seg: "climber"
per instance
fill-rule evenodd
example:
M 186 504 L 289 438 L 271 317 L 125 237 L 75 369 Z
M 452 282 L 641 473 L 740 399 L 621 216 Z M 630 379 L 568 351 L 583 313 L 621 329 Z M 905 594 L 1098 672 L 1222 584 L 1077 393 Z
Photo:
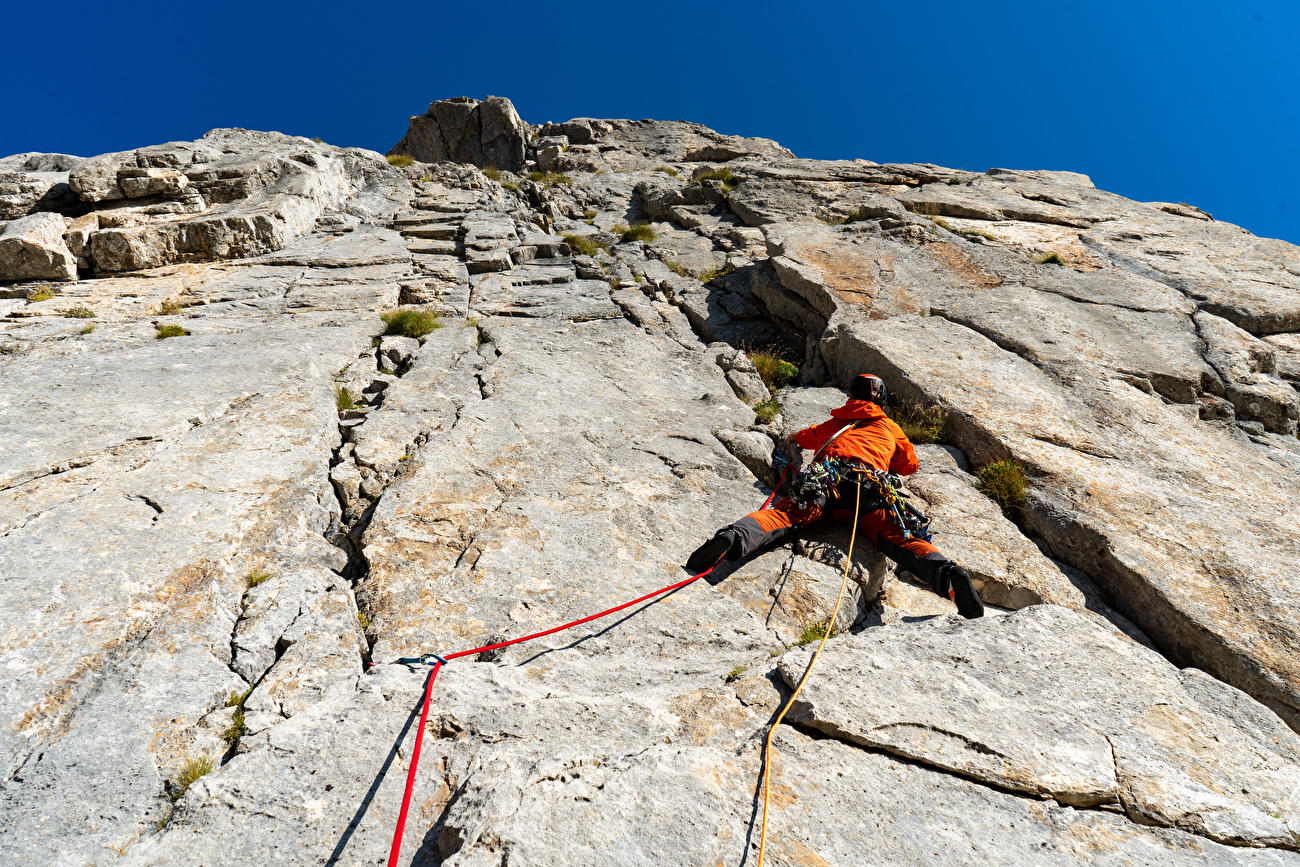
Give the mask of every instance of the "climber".
M 851 522 L 857 485 L 862 483 L 859 528 L 889 558 L 926 582 L 933 591 L 954 601 L 964 618 L 982 617 L 983 605 L 966 570 L 948 560 L 933 544 L 901 528 L 876 487 L 862 481 L 869 473 L 849 472 L 839 479 L 834 491 L 822 490 L 801 508 L 788 494 L 777 499 L 771 509 L 751 513 L 719 531 L 691 555 L 686 564 L 691 573 L 700 573 L 723 559 L 738 560 L 765 545 L 781 542 L 799 528 L 827 518 L 844 522 Z M 820 459 L 840 458 L 869 470 L 908 475 L 919 469 L 913 446 L 896 423 L 886 415 L 887 391 L 881 378 L 864 374 L 853 379 L 845 405 L 832 411 L 832 419 L 793 434 L 786 441 L 817 453 L 810 464 Z M 833 493 L 839 494 L 836 508 L 828 508 Z

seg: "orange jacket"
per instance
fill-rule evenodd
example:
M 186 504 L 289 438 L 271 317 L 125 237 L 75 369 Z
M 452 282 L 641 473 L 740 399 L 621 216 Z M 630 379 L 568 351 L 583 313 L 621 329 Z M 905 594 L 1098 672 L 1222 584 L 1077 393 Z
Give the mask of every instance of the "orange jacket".
M 831 420 L 799 431 L 794 438 L 798 446 L 814 451 L 820 448 L 847 424 L 863 420 L 861 427 L 848 431 L 837 438 L 822 455 L 822 459 L 838 456 L 859 459 L 875 469 L 887 470 L 900 475 L 911 475 L 920 468 L 912 445 L 896 423 L 874 402 L 849 399 L 844 406 L 833 410 Z

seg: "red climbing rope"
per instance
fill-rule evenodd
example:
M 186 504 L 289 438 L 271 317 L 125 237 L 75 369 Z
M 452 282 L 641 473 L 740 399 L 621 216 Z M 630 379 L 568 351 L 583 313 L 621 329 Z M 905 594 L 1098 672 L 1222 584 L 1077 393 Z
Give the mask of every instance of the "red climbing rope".
M 499 648 L 536 639 L 598 619 L 625 609 L 652 598 L 688 585 L 712 572 L 716 565 L 696 575 L 601 612 L 551 629 L 514 639 L 458 652 L 442 657 L 435 657 L 433 667 L 427 680 L 419 729 L 417 733 L 403 799 L 387 865 L 395 865 L 399 856 L 402 837 L 410 803 L 431 699 L 432 686 L 440 669 L 445 662 Z
M 432 657 L 433 667 L 426 682 L 422 711 L 408 774 L 402 803 L 387 864 L 392 867 L 397 864 L 420 756 L 423 736 L 431 701 L 432 686 L 442 665 L 452 660 L 536 639 L 599 619 L 655 597 L 688 585 L 712 572 L 716 564 L 703 572 L 679 582 L 667 586 L 607 610 L 540 632 L 514 639 L 450 654 L 445 657 L 429 654 L 416 659 L 400 661 L 423 662 Z M 760 510 L 765 510 L 775 497 L 786 477 L 785 471 L 776 488 L 764 503 Z

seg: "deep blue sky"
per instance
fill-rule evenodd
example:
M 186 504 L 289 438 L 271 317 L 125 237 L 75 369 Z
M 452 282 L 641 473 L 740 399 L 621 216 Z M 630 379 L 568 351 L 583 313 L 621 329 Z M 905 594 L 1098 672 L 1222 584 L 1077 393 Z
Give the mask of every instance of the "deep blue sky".
M 529 123 L 583 116 L 694 120 L 726 133 L 770 136 L 804 157 L 935 163 L 972 170 L 1000 167 L 1065 169 L 1088 173 L 1098 186 L 1139 200 L 1187 201 L 1256 233 L 1300 243 L 1300 172 L 1295 165 L 1300 116 L 1300 4 L 1290 0 L 1028 2 L 828 3 L 798 2 L 484 3 L 220 2 L 66 0 L 60 4 L 9 4 L 3 19 L 7 88 L 0 112 L 0 152 L 53 151 L 89 155 L 202 135 L 219 125 L 271 129 L 385 151 L 403 135 L 407 118 L 435 99 L 458 95 L 509 97 Z

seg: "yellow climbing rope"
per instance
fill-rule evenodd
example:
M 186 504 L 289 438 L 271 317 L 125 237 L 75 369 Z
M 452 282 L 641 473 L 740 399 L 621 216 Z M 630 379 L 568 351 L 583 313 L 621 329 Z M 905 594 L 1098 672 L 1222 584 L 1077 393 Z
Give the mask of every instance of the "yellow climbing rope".
M 839 591 L 832 614 L 826 625 L 822 639 L 809 665 L 790 698 L 770 727 L 765 740 L 765 750 L 762 777 L 764 795 L 763 800 L 763 811 L 757 867 L 762 867 L 764 859 L 770 791 L 772 737 L 778 726 L 799 695 L 815 666 L 835 623 L 847 583 L 847 579 L 851 566 L 861 499 L 861 481 L 859 477 L 852 526 L 851 537 Z

